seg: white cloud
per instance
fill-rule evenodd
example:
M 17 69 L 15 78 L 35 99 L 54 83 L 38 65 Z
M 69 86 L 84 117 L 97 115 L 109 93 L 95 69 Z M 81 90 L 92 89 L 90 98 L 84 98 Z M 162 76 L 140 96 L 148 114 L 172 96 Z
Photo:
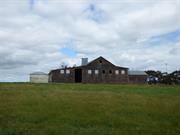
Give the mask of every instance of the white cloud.
M 47 72 L 51 69 L 58 68 L 62 62 L 66 62 L 69 65 L 80 64 L 80 57 L 89 57 L 90 60 L 101 55 L 118 65 L 142 70 L 149 69 L 164 70 L 164 63 L 169 63 L 169 71 L 170 71 L 180 68 L 180 48 L 179 35 L 176 41 L 171 41 L 167 36 L 167 43 L 161 42 L 156 46 L 151 43 L 151 38 L 176 31 L 180 31 L 180 6 L 178 6 L 179 0 L 156 0 L 158 1 L 139 0 L 99 1 L 69 0 L 67 1 L 63 0 L 59 1 L 55 0 L 35 0 L 32 6 L 29 1 L 13 0 L 7 0 L 5 1 L 0 1 L 0 81 L 26 81 L 30 72 L 41 70 Z M 72 48 L 77 54 L 75 58 L 68 57 L 59 50 L 63 47 Z M 72 41 L 72 44 L 66 44 L 68 41 Z M 90 9 L 90 6 L 94 6 L 95 9 Z

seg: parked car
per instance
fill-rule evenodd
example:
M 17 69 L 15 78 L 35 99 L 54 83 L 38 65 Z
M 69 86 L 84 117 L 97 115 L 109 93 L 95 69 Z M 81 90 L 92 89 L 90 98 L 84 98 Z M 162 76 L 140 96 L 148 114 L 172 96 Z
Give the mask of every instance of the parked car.
M 154 76 L 151 76 L 147 77 L 147 83 L 150 84 L 157 84 L 159 82 L 159 78 Z

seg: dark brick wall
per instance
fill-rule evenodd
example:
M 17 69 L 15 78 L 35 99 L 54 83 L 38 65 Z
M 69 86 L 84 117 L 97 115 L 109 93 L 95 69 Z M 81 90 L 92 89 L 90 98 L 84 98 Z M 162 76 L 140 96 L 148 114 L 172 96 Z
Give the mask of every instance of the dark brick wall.
M 48 80 L 52 80 L 49 82 L 54 82 L 69 83 L 74 83 L 75 81 L 75 72 L 74 68 L 70 68 L 72 69 L 62 69 L 64 70 L 64 74 L 61 74 L 60 71 L 61 69 L 54 70 L 49 73 L 49 77 L 50 77 L 52 78 Z M 66 74 L 66 70 L 70 70 L 70 74 Z
M 49 74 L 50 78 L 51 76 L 50 82 L 54 82 L 69 83 L 74 83 L 75 81 L 75 68 L 82 69 L 82 83 L 127 83 L 129 82 L 128 73 L 128 68 L 119 67 L 114 65 L 102 57 L 100 57 L 95 60 L 91 62 L 85 66 L 82 66 L 74 68 L 68 68 L 66 69 L 70 70 L 70 74 L 65 74 L 67 73 L 62 74 L 60 73 L 60 69 L 54 70 L 52 70 Z M 90 74 L 88 74 L 88 70 L 90 70 L 93 72 Z M 125 71 L 125 74 L 121 74 L 122 69 L 123 70 Z M 114 73 L 116 72 L 114 71 L 119 70 L 119 74 Z M 98 70 L 98 74 L 95 74 L 95 70 Z M 105 71 L 105 73 L 102 72 Z
M 83 67 L 82 69 L 83 69 L 82 73 L 83 77 L 82 78 L 82 82 L 84 83 L 88 82 L 89 83 L 128 83 L 128 79 L 127 70 L 129 69 L 117 67 L 109 62 L 102 58 L 101 58 L 99 59 L 98 59 L 94 61 L 86 66 Z M 115 74 L 115 70 L 119 70 L 119 75 Z M 125 72 L 125 74 L 123 75 L 121 74 L 121 70 L 124 70 Z M 88 74 L 88 70 L 92 70 L 92 74 Z M 100 72 L 97 74 L 95 74 L 95 70 L 97 70 Z M 105 71 L 105 73 L 102 72 Z
M 146 83 L 147 75 L 129 75 L 129 83 L 141 84 L 145 84 Z
M 121 75 L 119 71 L 119 74 L 117 74 L 119 75 L 115 74 L 115 70 L 118 70 L 116 69 L 111 68 L 109 69 L 105 69 L 105 72 L 106 73 L 102 73 L 102 72 L 104 69 L 97 69 L 99 70 L 99 74 L 95 74 L 94 71 L 96 70 L 92 70 L 92 74 L 88 74 L 88 70 L 87 69 L 83 69 L 83 73 L 82 82 L 84 83 L 88 82 L 89 83 L 128 83 L 128 77 L 125 73 L 125 75 Z M 113 71 L 111 72 L 113 73 L 109 73 L 109 70 Z M 119 69 L 120 71 L 122 70 L 120 69 Z

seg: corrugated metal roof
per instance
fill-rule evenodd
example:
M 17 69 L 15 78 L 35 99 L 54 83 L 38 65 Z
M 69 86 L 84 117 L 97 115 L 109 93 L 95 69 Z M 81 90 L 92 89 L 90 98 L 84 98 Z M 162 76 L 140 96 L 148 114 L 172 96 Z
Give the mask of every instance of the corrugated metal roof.
M 148 75 L 143 71 L 128 71 L 128 74 L 131 75 Z
M 30 75 L 48 75 L 46 73 L 42 72 L 32 72 L 34 73 L 30 73 Z

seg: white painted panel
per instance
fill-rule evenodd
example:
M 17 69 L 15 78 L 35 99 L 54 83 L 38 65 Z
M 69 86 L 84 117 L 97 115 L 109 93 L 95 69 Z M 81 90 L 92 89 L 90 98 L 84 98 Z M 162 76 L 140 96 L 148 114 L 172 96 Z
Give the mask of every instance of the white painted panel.
M 30 82 L 33 83 L 48 83 L 48 75 L 30 75 Z

